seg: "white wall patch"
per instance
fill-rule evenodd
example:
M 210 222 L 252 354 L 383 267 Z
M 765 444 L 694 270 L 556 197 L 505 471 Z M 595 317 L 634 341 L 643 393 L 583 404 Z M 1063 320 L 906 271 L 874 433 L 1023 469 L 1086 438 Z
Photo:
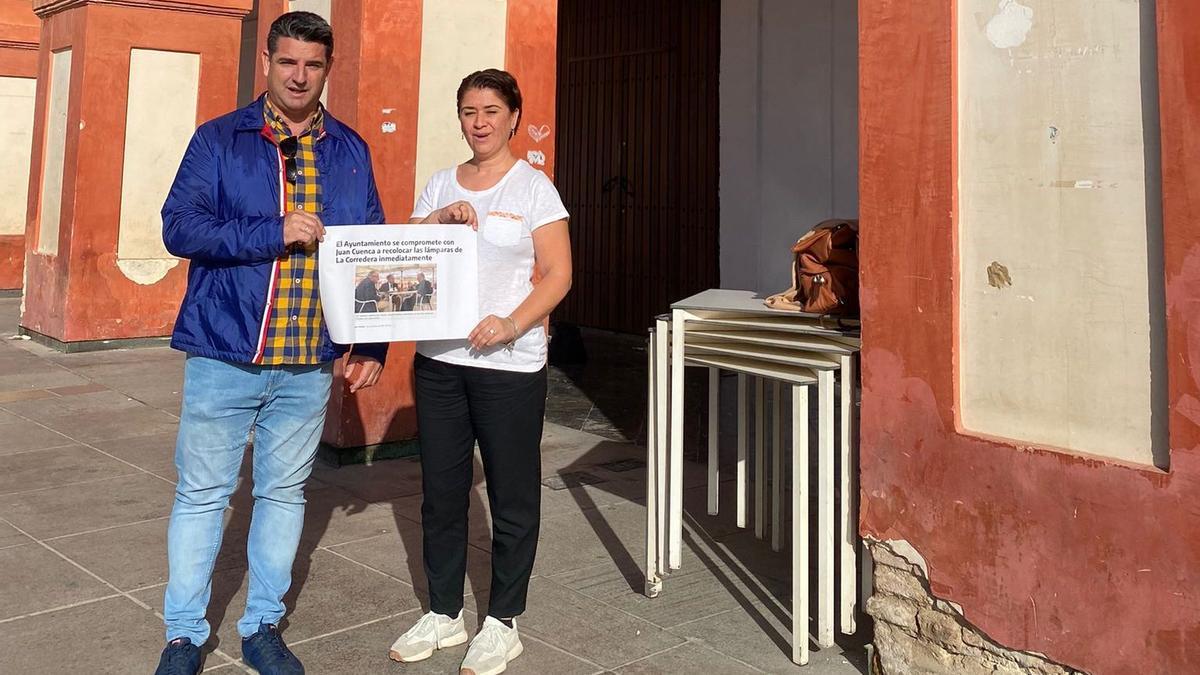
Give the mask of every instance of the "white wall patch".
M 986 27 L 987 38 L 996 48 L 1005 49 L 1017 47 L 1024 43 L 1033 25 L 1033 8 L 1022 5 L 1015 0 L 1000 0 L 997 14 L 990 19 Z
M 125 277 L 141 285 L 152 285 L 163 279 L 169 271 L 178 265 L 181 260 L 172 258 L 173 259 L 117 259 L 117 267 Z
M 527 152 L 527 159 L 528 163 L 534 166 L 544 166 L 546 162 L 545 152 L 532 150 Z

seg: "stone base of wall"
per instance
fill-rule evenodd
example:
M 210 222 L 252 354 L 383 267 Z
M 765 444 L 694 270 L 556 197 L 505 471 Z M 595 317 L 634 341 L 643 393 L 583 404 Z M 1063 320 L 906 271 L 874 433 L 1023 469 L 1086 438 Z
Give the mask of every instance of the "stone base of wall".
M 1080 671 L 1056 664 L 1037 654 L 1012 650 L 995 643 L 965 620 L 959 607 L 933 596 L 930 591 L 923 558 L 905 541 L 868 541 L 868 545 L 874 560 L 874 592 L 866 604 L 866 612 L 875 619 L 874 641 L 878 669 L 885 675 L 935 674 L 940 675 L 1079 675 Z

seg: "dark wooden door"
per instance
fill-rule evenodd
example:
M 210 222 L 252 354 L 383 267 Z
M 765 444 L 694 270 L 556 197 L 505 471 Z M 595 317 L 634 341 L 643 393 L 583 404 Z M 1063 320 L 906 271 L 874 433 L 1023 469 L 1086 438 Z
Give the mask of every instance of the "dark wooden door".
M 718 284 L 718 138 L 719 0 L 561 0 L 559 10 L 557 183 L 572 218 L 571 228 L 575 273 L 574 287 L 555 317 L 586 326 L 639 334 L 674 301 Z

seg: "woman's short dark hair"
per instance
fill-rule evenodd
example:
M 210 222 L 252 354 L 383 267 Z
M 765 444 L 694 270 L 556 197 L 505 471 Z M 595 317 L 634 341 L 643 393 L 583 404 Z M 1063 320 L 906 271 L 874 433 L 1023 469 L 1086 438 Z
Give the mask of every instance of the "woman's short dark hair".
M 506 71 L 492 68 L 474 72 L 463 79 L 458 89 L 456 98 L 457 106 L 461 107 L 464 95 L 469 89 L 488 89 L 494 91 L 505 103 L 512 110 L 522 110 L 522 95 L 515 77 Z M 518 123 L 520 117 L 518 113 Z
M 326 48 L 326 59 L 332 59 L 334 47 L 333 31 L 329 23 L 322 17 L 314 13 L 303 11 L 287 12 L 280 16 L 271 24 L 267 39 L 268 54 L 275 54 L 279 38 L 290 38 L 305 42 L 313 42 L 323 44 Z

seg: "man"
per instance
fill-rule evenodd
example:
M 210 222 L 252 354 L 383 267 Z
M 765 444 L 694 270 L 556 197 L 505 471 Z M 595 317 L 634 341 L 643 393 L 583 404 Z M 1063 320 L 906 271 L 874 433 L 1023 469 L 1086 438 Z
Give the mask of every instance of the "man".
M 358 283 L 355 289 L 355 313 L 374 313 L 378 311 L 379 287 L 379 275 L 377 271 L 371 270 L 363 280 Z
M 190 260 L 187 291 L 175 326 L 172 346 L 187 353 L 181 418 L 176 447 L 177 489 L 168 531 L 169 578 L 164 605 L 167 644 L 157 670 L 157 675 L 191 675 L 201 670 L 201 649 L 211 630 L 205 618 L 214 563 L 222 537 L 222 516 L 235 487 L 246 444 L 253 437 L 253 511 L 248 539 L 249 587 L 245 611 L 238 624 L 244 661 L 264 675 L 303 674 L 303 666 L 287 648 L 278 631 L 303 523 L 304 485 L 311 472 L 332 381 L 332 361 L 349 349 L 331 343 L 323 322 L 318 292 L 317 247 L 327 225 L 384 222 L 367 147 L 355 132 L 333 118 L 318 102 L 333 58 L 333 34 L 328 24 L 314 13 L 296 12 L 283 15 L 271 25 L 262 62 L 268 92 L 249 106 L 202 125 L 193 136 L 163 209 L 165 247 L 173 254 Z M 379 377 L 387 344 L 354 346 L 344 368 L 351 393 L 373 385 Z
M 423 272 L 418 271 L 417 276 L 417 284 L 415 288 L 416 296 L 416 306 L 424 305 L 428 309 L 432 309 L 431 300 L 434 290 L 431 282 L 427 280 Z
M 390 306 L 392 311 L 402 311 L 403 301 L 406 296 L 405 289 L 402 283 L 396 279 L 396 274 L 387 274 L 386 281 L 381 289 L 381 293 L 386 292 Z

